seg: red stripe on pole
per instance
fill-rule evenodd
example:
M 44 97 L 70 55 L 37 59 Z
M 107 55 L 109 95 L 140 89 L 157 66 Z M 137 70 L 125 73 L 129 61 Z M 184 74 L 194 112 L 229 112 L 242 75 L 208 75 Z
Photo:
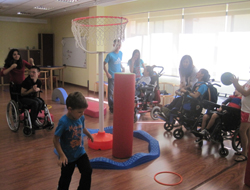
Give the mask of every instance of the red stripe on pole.
M 113 156 L 117 158 L 128 158 L 132 156 L 133 135 L 134 113 L 134 108 L 135 86 L 135 74 L 130 74 L 116 73 L 114 79 L 114 105 L 113 110 L 114 108 L 113 121 Z

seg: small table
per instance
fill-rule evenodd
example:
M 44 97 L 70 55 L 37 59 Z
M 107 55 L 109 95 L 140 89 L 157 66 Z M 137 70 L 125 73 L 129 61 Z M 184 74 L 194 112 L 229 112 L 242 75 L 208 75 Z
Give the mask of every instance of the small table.
M 59 80 L 63 81 L 62 82 L 62 87 L 64 87 L 64 75 L 63 71 L 65 67 L 63 66 L 49 66 L 45 67 L 40 67 L 41 70 L 46 70 L 50 72 L 50 84 L 51 82 L 50 86 L 53 91 L 53 71 L 55 70 L 59 70 Z

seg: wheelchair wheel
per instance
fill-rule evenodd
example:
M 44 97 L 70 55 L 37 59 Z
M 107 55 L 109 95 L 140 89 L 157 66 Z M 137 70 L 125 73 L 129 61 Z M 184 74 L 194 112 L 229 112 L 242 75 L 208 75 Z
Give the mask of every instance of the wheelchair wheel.
M 23 134 L 26 136 L 31 136 L 32 132 L 32 129 L 28 128 L 30 127 L 25 126 L 23 129 Z
M 174 125 L 173 127 L 173 124 L 165 123 L 164 125 L 164 129 L 169 132 L 173 129 Z
M 237 152 L 240 152 L 242 150 L 240 137 L 239 134 L 239 128 L 237 128 L 234 133 L 232 139 L 232 145 L 233 149 Z
M 157 120 L 158 118 L 158 114 L 161 110 L 162 109 L 158 106 L 154 106 L 150 113 L 151 117 L 153 120 Z
M 182 129 L 176 129 L 175 131 L 174 129 L 173 136 L 177 139 L 181 139 L 184 135 L 184 133 Z
M 219 151 L 220 156 L 222 157 L 226 157 L 229 153 L 228 149 L 224 148 L 220 148 Z
M 15 132 L 18 131 L 20 125 L 19 116 L 19 112 L 17 103 L 15 101 L 11 100 L 8 104 L 7 106 L 6 117 L 8 125 L 11 131 Z

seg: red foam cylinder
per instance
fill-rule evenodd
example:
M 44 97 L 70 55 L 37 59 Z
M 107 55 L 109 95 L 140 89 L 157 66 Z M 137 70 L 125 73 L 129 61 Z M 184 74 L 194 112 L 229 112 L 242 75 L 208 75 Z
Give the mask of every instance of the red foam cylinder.
M 248 156 L 247 165 L 246 166 L 245 177 L 244 181 L 246 185 L 250 187 L 250 158 L 249 160 L 250 156 L 250 148 L 249 146 Z
M 113 111 L 114 109 L 113 118 L 113 144 L 112 153 L 114 157 L 119 158 L 128 158 L 132 156 L 133 135 L 134 113 L 134 109 L 135 87 L 135 74 L 121 73 L 116 73 L 114 79 L 114 100 Z

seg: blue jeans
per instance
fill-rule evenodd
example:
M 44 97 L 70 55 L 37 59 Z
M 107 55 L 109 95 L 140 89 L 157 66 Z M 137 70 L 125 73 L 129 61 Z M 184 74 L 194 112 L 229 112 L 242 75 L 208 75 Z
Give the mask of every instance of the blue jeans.
M 68 190 L 76 164 L 81 174 L 81 178 L 77 190 L 90 190 L 91 184 L 92 167 L 91 167 L 89 159 L 86 153 L 83 155 L 77 160 L 73 162 L 69 163 L 65 166 L 62 165 L 61 172 L 61 176 L 59 180 L 58 189 L 59 190 Z
M 114 85 L 114 79 L 112 78 L 113 79 L 108 79 L 108 99 L 109 109 L 113 109 L 113 99 Z

